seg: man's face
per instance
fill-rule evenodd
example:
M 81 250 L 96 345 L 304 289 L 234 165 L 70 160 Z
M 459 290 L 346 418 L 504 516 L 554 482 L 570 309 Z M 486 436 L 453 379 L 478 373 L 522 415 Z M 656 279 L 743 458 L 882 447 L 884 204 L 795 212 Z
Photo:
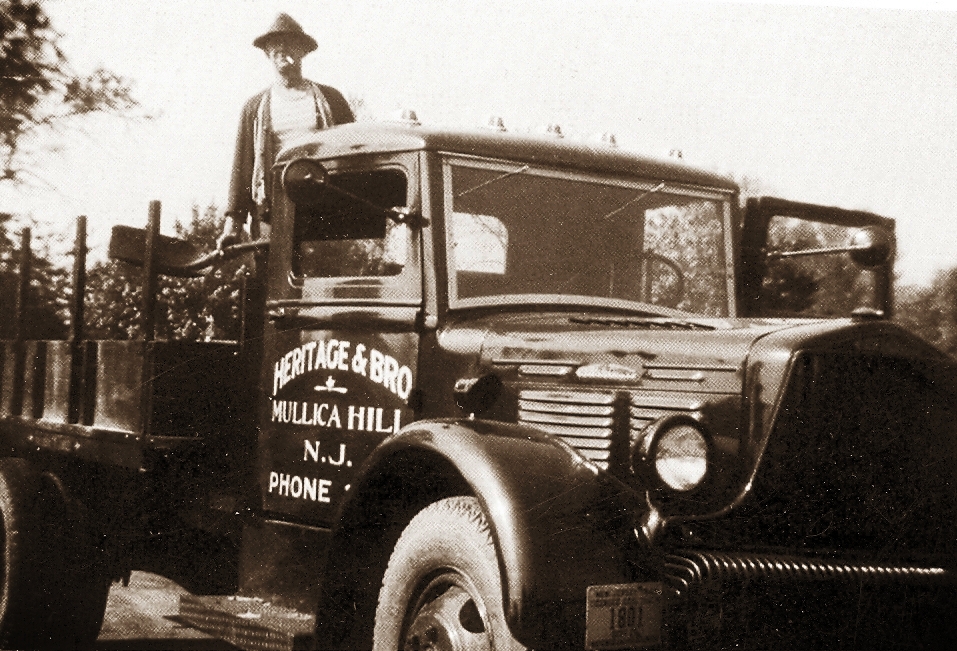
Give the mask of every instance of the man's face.
M 299 74 L 301 67 L 301 62 L 306 53 L 305 49 L 298 43 L 290 41 L 276 40 L 266 48 L 266 52 L 267 56 L 279 74 L 285 77 L 291 74 Z

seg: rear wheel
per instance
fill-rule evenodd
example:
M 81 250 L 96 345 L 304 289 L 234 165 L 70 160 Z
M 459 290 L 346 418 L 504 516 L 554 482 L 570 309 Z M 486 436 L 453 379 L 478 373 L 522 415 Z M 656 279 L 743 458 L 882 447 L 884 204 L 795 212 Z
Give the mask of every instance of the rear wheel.
M 39 631 L 45 627 L 44 614 L 49 611 L 46 587 L 52 587 L 49 582 L 49 569 L 44 565 L 43 514 L 40 477 L 24 460 L 4 459 L 0 461 L 0 515 L 2 519 L 0 552 L 2 556 L 0 560 L 0 589 L 0 647 L 7 649 L 50 646 Z
M 424 651 L 428 649 L 452 651 L 520 650 L 521 646 L 511 635 L 505 620 L 502 604 L 502 586 L 496 553 L 487 521 L 477 500 L 471 497 L 452 497 L 435 502 L 418 513 L 403 532 L 394 549 L 384 576 L 375 617 L 374 651 Z
M 64 559 L 60 598 L 52 603 L 52 611 L 58 621 L 53 638 L 57 647 L 65 649 L 92 649 L 100 631 L 105 613 L 107 600 L 112 581 L 101 553 L 97 548 L 94 536 L 85 513 L 78 504 L 67 513 L 67 535 L 63 541 Z
M 93 550 L 92 537 L 86 529 L 86 520 L 73 504 L 69 503 L 55 480 L 38 472 L 23 459 L 1 459 L 0 467 L 0 573 L 0 648 L 61 649 L 91 648 L 97 637 L 104 613 L 110 580 Z

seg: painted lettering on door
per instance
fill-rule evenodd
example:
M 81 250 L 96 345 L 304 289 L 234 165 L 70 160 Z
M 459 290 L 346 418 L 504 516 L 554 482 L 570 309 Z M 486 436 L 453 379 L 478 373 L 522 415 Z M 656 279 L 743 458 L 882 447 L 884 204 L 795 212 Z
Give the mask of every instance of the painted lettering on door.
M 409 367 L 401 364 L 392 356 L 360 343 L 353 348 L 350 341 L 334 339 L 309 341 L 287 352 L 274 364 L 273 383 L 273 396 L 277 395 L 279 390 L 298 377 L 307 373 L 324 370 L 350 372 L 365 378 L 383 387 L 404 401 L 408 398 L 413 386 L 413 374 Z M 335 380 L 329 376 L 332 386 Z

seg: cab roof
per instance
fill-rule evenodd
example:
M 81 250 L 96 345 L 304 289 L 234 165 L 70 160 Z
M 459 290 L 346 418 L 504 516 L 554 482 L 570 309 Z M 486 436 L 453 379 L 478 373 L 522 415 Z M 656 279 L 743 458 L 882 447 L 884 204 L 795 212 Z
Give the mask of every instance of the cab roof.
M 553 137 L 484 130 L 453 130 L 398 123 L 361 122 L 338 126 L 321 131 L 282 151 L 277 159 L 277 166 L 302 157 L 323 160 L 360 155 L 423 151 L 438 152 L 520 162 L 545 166 L 629 176 L 637 176 L 734 192 L 739 188 L 728 177 L 670 161 L 643 157 L 605 145 L 584 143 Z

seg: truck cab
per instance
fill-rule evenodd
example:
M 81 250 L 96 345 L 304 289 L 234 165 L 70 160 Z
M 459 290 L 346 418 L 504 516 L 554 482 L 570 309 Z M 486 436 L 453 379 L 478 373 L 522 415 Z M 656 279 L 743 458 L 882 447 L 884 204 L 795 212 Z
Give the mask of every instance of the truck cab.
M 916 559 L 952 543 L 952 491 L 922 469 L 931 464 L 948 477 L 953 466 L 932 451 L 952 436 L 947 427 L 949 361 L 881 317 L 891 314 L 893 222 L 875 215 L 766 198 L 738 207 L 737 187 L 725 178 L 677 164 L 642 159 L 611 149 L 509 135 L 358 125 L 332 131 L 283 154 L 270 251 L 260 417 L 259 483 L 266 511 L 331 531 L 331 556 L 347 567 L 341 580 L 328 571 L 320 602 L 319 640 L 352 644 L 372 633 L 414 648 L 430 629 L 449 640 L 468 637 L 462 626 L 442 624 L 444 611 L 478 603 L 483 634 L 534 647 L 584 643 L 590 648 L 690 644 L 757 631 L 767 593 L 812 590 L 823 575 L 829 591 L 859 590 L 875 572 L 949 582 L 949 559 L 924 567 Z M 434 504 L 468 495 L 487 522 L 502 580 L 490 598 L 455 576 L 433 594 L 431 585 L 411 585 L 399 617 L 378 588 L 403 529 Z M 734 615 L 691 624 L 701 613 L 674 614 L 726 582 L 749 596 Z M 791 630 L 781 636 L 818 635 L 845 645 L 848 631 L 796 632 L 791 607 L 783 609 Z M 333 625 L 343 604 L 376 623 Z M 926 513 L 901 507 L 917 482 Z M 359 531 L 382 531 L 376 545 L 354 544 Z M 802 604 L 807 630 L 819 627 Z M 897 468 L 888 478 L 888 445 Z M 899 515 L 875 524 L 888 507 Z M 937 534 L 910 537 L 915 526 Z M 769 481 L 774 497 L 756 491 Z M 779 465 L 800 450 L 790 469 Z M 635 604 L 646 619 L 630 617 Z
M 347 649 L 591 648 L 948 648 L 957 638 L 950 617 L 955 602 L 955 362 L 886 319 L 892 312 L 893 222 L 877 215 L 768 198 L 740 203 L 738 186 L 723 176 L 610 148 L 521 135 L 383 124 L 353 124 L 329 129 L 284 151 L 277 160 L 268 241 L 253 242 L 256 269 L 242 303 L 244 331 L 237 344 L 152 342 L 138 358 L 139 369 L 170 384 L 166 402 L 140 397 L 131 450 L 117 479 L 126 501 L 93 507 L 96 533 L 128 568 L 147 566 L 129 551 L 173 521 L 204 533 L 184 544 L 152 548 L 150 569 L 188 578 L 197 540 L 219 542 L 239 596 L 185 597 L 182 618 L 239 646 L 298 644 Z M 44 426 L 41 409 L 0 419 L 12 457 L 54 476 L 70 455 L 70 425 Z M 216 264 L 217 255 L 196 260 L 178 243 L 147 239 L 146 257 L 117 245 L 114 254 L 173 275 Z M 105 443 L 70 466 L 66 487 L 80 486 L 104 462 Z M 105 374 L 90 400 L 135 381 Z M 150 529 L 116 527 L 134 504 Z M 156 505 L 157 489 L 175 496 L 175 508 Z M 97 488 L 72 490 L 92 502 Z M 251 617 L 251 603 L 273 607 Z

